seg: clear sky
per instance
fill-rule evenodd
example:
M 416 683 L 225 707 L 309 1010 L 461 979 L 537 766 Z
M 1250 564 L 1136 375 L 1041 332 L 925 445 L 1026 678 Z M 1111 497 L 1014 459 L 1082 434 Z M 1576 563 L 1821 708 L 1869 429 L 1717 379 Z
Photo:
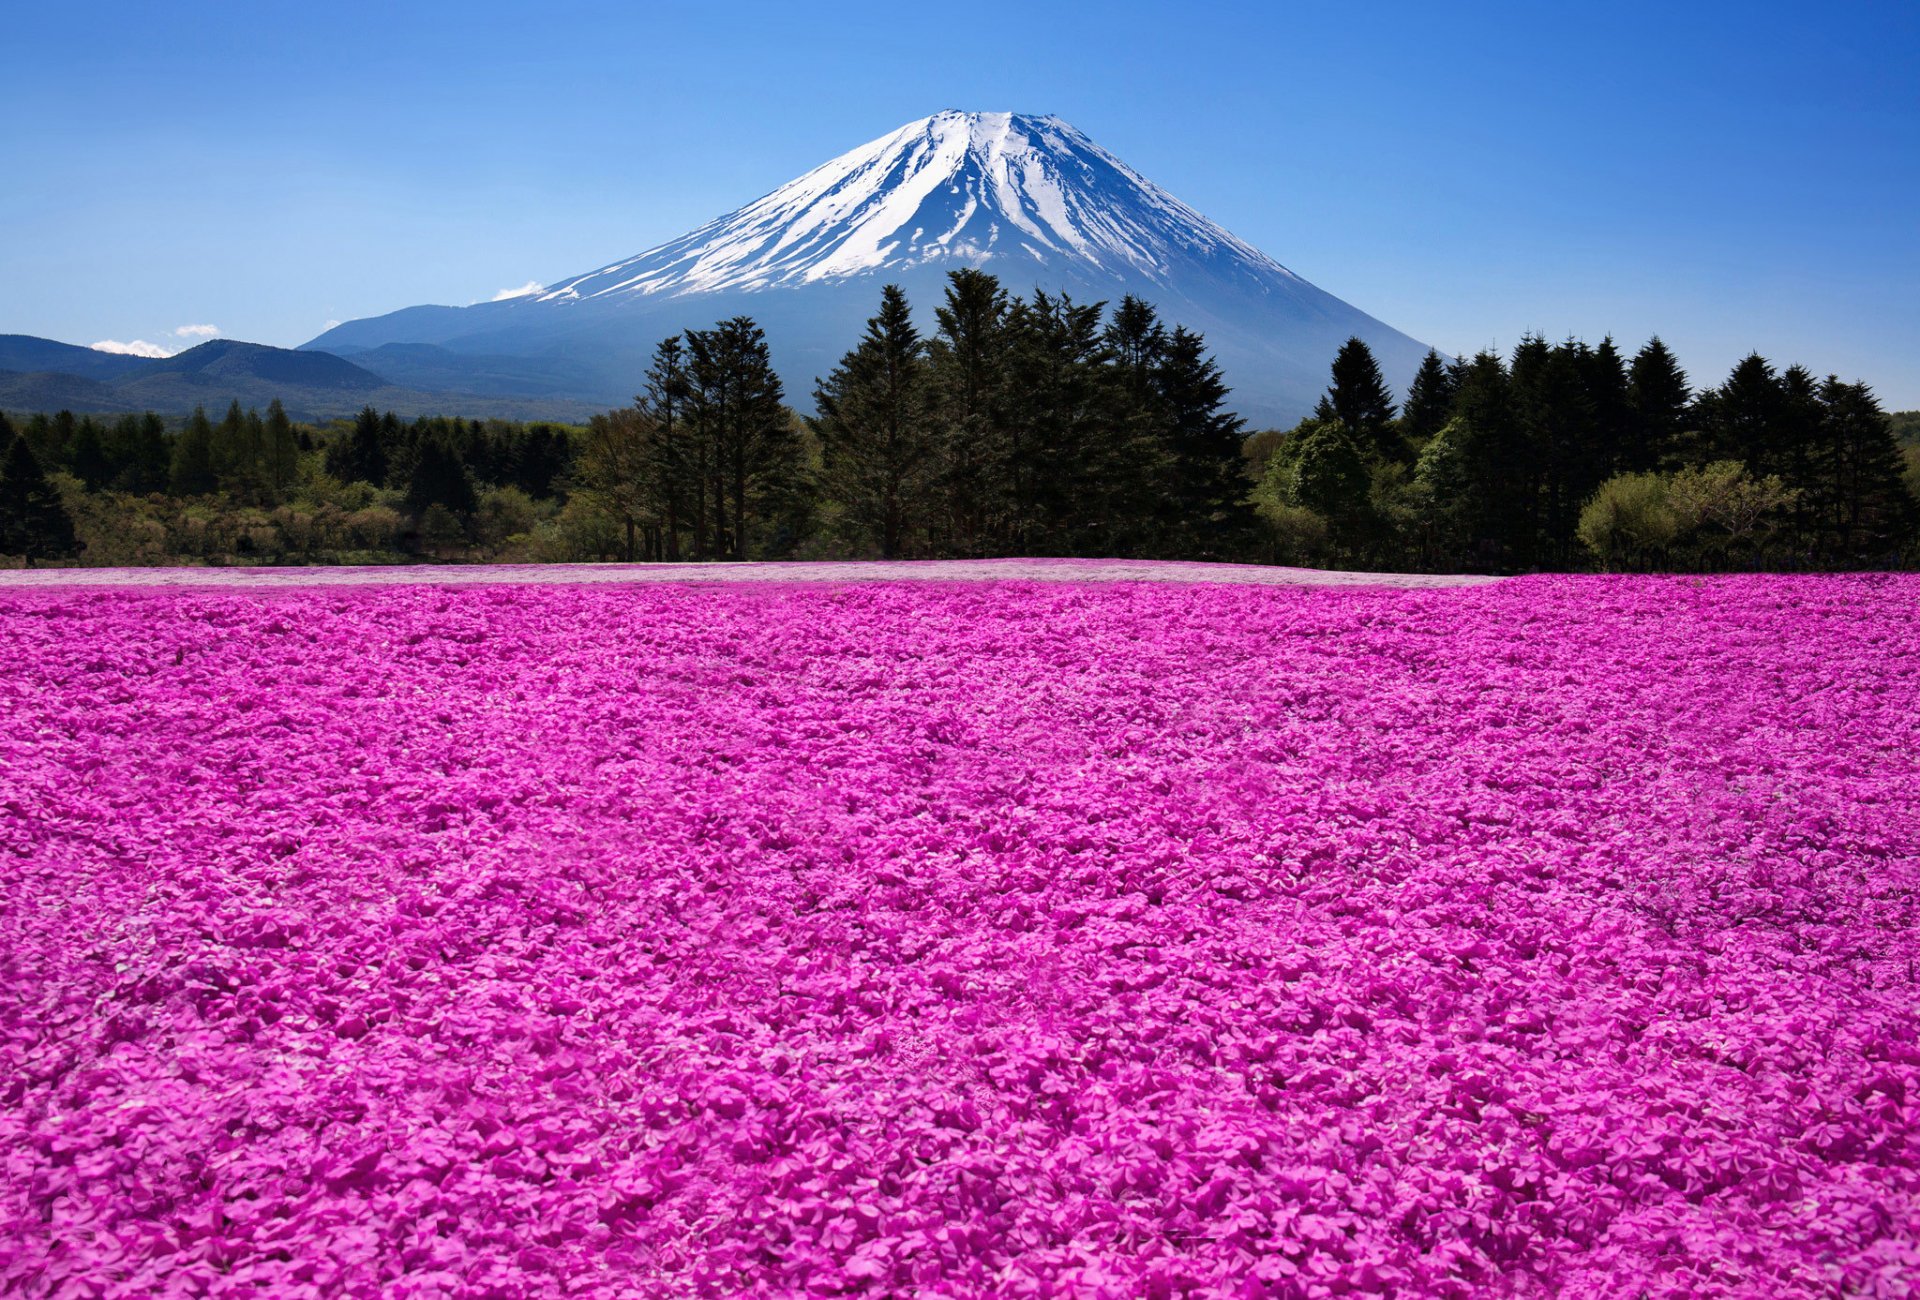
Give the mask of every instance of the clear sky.
M 466 302 L 590 269 L 677 235 L 852 147 L 941 108 L 1057 113 L 1173 193 L 1327 290 L 1443 350 L 1508 349 L 1524 331 L 1638 342 L 1658 331 L 1700 381 L 1716 383 L 1746 350 L 1869 381 L 1891 408 L 1920 408 L 1920 8 L 1916 0 L 1641 4 L 950 4 L 306 4 L 206 0 L 193 4 L 25 4 L 10 11 L 0 72 L 0 332 L 186 346 L 214 327 L 226 336 L 292 346 L 338 321 L 424 302 Z

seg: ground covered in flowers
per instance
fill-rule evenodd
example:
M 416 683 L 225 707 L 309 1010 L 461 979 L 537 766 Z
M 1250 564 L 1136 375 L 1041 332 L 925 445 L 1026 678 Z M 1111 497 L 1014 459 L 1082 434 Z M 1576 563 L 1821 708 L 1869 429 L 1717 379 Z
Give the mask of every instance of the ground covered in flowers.
M 1437 591 L 1032 583 L 0 592 L 0 1294 L 27 1296 L 737 1296 L 1903 1295 L 1920 1283 L 1920 782 L 1920 582 L 1908 577 L 1540 578 Z

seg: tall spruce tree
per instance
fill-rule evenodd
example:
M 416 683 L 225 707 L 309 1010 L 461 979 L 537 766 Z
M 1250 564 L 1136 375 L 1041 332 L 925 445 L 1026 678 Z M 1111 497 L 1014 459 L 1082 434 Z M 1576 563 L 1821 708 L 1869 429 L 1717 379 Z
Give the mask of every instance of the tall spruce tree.
M 74 526 L 57 489 L 47 477 L 24 436 L 9 436 L 0 463 L 0 553 L 25 557 L 30 565 L 34 560 L 65 558 L 76 552 Z
M 1007 406 L 1008 298 L 995 276 L 967 267 L 950 273 L 943 305 L 935 310 L 938 330 L 928 349 L 928 368 L 943 546 L 950 555 L 972 556 L 985 555 L 1003 533 L 1008 514 L 1010 437 L 1006 422 Z
M 1165 436 L 1174 471 L 1164 498 L 1176 518 L 1171 538 L 1181 558 L 1224 559 L 1241 553 L 1253 524 L 1243 466 L 1244 422 L 1227 408 L 1228 389 L 1218 364 L 1208 355 L 1203 336 L 1177 325 L 1167 338 L 1152 379 L 1165 420 Z
M 1369 454 L 1388 462 L 1404 459 L 1404 446 L 1393 423 L 1396 407 L 1369 345 L 1356 336 L 1351 338 L 1341 347 L 1332 364 L 1332 382 L 1315 414 L 1317 419 L 1336 418 Z
M 648 417 L 644 461 L 658 516 L 660 535 L 659 558 L 678 561 L 681 557 L 681 533 L 694 525 L 695 511 L 701 498 L 696 453 L 687 419 L 688 385 L 683 340 L 677 335 L 659 342 L 646 375 L 645 391 L 635 399 L 639 410 Z
M 292 487 L 298 475 L 299 446 L 293 427 L 280 398 L 276 396 L 270 403 L 261 434 L 264 480 L 276 499 Z
M 1705 441 L 1693 448 L 1692 461 L 1703 464 L 1715 460 L 1738 461 L 1756 478 L 1781 472 L 1784 396 L 1779 377 L 1770 361 L 1753 352 L 1738 362 L 1723 385 L 1700 396 L 1696 404 L 1696 415 Z
M 345 437 L 336 437 L 328 448 L 325 460 L 325 470 L 330 476 L 343 483 L 366 482 L 378 487 L 386 484 L 388 475 L 388 457 L 382 434 L 381 416 L 369 405 L 359 412 Z
M 1618 467 L 1620 472 L 1640 473 L 1675 467 L 1678 462 L 1693 400 L 1688 378 L 1668 346 L 1656 335 L 1635 354 L 1629 369 L 1629 403 L 1631 416 Z
M 868 321 L 864 338 L 815 389 L 818 415 L 812 425 L 821 443 L 823 490 L 840 506 L 850 531 L 890 560 L 906 553 L 916 532 L 923 538 L 933 506 L 934 465 L 924 344 L 912 322 L 910 306 L 898 285 L 884 286 L 878 313 Z
M 1424 446 L 1451 418 L 1453 400 L 1458 380 L 1455 371 L 1443 362 L 1437 351 L 1429 349 L 1410 384 L 1402 418 L 1402 434 L 1415 446 Z
M 68 455 L 68 466 L 89 492 L 100 490 L 109 485 L 119 468 L 113 460 L 99 428 L 89 416 L 81 422 Z
M 203 407 L 197 407 L 173 445 L 168 481 L 169 491 L 176 496 L 194 496 L 212 493 L 217 489 L 218 481 L 213 428 Z
M 1869 386 L 1859 383 L 1843 383 L 1831 375 L 1819 388 L 1823 419 L 1818 432 L 1816 495 L 1822 507 L 1834 557 L 1843 563 L 1891 564 L 1902 550 L 1912 554 L 1920 511 L 1904 480 L 1902 456 L 1891 426 Z
M 791 413 L 785 408 L 783 386 L 772 366 L 764 332 L 750 317 L 738 316 L 718 323 L 712 329 L 687 332 L 689 391 L 698 436 L 703 440 L 711 499 L 713 555 L 739 561 L 751 553 L 782 554 L 798 541 L 795 531 L 804 515 L 807 472 L 803 443 Z
M 479 505 L 469 471 L 447 437 L 436 432 L 422 438 L 408 484 L 405 499 L 407 509 L 417 516 L 424 516 L 433 505 L 442 506 L 457 519 L 463 521 L 470 520 Z

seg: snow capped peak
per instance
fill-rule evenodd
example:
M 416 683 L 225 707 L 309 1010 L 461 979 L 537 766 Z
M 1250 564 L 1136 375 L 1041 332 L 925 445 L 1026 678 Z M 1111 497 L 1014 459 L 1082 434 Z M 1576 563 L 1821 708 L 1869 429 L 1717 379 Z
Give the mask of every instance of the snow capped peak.
M 769 194 L 680 238 L 631 258 L 549 287 L 536 298 L 544 302 L 789 287 L 918 265 L 979 266 L 1014 258 L 1057 268 L 1070 265 L 1154 283 L 1168 283 L 1180 269 L 1198 263 L 1259 278 L 1292 276 L 1282 266 L 1186 206 L 1057 117 L 949 110 L 913 122 L 833 159 Z

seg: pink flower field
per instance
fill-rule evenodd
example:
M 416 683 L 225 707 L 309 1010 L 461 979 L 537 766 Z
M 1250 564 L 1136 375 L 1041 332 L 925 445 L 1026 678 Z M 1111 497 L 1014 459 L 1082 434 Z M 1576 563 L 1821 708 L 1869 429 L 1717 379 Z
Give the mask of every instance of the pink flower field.
M 1716 579 L 1528 578 L 1452 591 L 1038 582 L 0 591 L 0 1295 L 42 1297 L 1210 1296 L 1909 1296 L 1920 1284 L 1920 581 L 1908 576 Z

